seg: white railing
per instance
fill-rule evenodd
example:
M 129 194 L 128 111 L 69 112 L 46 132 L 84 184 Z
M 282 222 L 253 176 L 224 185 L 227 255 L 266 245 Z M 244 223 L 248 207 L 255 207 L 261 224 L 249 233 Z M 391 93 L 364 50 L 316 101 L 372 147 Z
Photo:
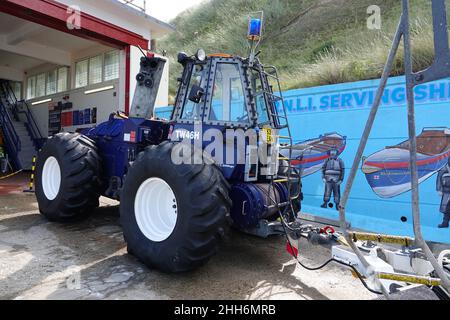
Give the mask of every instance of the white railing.
M 145 0 L 117 0 L 120 2 L 130 6 L 143 12 L 146 12 L 147 5 L 147 1 Z

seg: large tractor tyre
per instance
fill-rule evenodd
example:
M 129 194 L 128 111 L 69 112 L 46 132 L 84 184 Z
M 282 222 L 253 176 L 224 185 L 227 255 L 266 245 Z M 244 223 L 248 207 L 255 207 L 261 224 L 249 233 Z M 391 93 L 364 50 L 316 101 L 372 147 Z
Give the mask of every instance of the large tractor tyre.
M 169 273 L 176 273 L 190 271 L 204 264 L 216 253 L 219 241 L 223 236 L 228 223 L 227 218 L 230 211 L 231 201 L 228 195 L 230 187 L 215 164 L 209 163 L 195 165 L 183 164 L 177 165 L 173 163 L 171 157 L 172 151 L 176 144 L 169 142 L 165 142 L 157 146 L 151 146 L 139 155 L 127 174 L 121 194 L 120 214 L 125 240 L 128 246 L 128 251 L 148 266 Z
M 94 208 L 98 206 L 101 188 L 100 172 L 101 168 L 101 160 L 97 152 L 97 148 L 94 141 L 83 135 L 72 133 L 60 133 L 49 139 L 38 154 L 36 168 L 36 195 L 41 213 L 49 220 L 55 222 L 71 222 L 83 219 L 89 215 Z

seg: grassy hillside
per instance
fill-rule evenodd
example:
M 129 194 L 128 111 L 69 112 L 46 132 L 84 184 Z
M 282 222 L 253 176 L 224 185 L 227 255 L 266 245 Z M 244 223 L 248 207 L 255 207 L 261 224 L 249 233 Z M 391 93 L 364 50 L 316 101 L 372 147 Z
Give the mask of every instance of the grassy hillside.
M 264 9 L 266 20 L 264 37 L 261 47 L 262 53 L 260 57 L 264 63 L 277 66 L 280 71 L 283 87 L 287 89 L 336 83 L 367 79 L 378 78 L 381 74 L 400 15 L 400 1 L 396 0 L 228 0 L 205 0 L 202 4 L 182 13 L 172 21 L 178 30 L 159 42 L 159 49 L 167 51 L 171 59 L 171 95 L 175 94 L 176 80 L 182 69 L 176 64 L 176 54 L 181 51 L 193 53 L 199 48 L 204 48 L 208 53 L 220 52 L 247 55 L 248 47 L 246 39 L 247 23 L 247 13 Z M 417 71 L 430 64 L 433 54 L 433 37 L 431 31 L 431 10 L 427 0 L 411 0 L 412 35 L 415 59 L 414 66 Z M 373 4 L 381 6 L 382 20 L 382 30 L 369 30 L 366 25 L 367 7 Z M 394 75 L 401 74 L 403 69 L 402 58 L 400 54 L 395 65 Z

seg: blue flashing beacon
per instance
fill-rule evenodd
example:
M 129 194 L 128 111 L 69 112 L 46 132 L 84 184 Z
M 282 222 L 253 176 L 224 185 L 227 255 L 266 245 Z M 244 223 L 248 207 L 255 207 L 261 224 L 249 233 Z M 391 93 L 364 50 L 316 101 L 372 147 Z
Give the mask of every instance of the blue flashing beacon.
M 256 41 L 260 39 L 262 31 L 262 26 L 261 19 L 256 18 L 252 18 L 249 23 L 249 27 L 248 38 L 249 40 Z

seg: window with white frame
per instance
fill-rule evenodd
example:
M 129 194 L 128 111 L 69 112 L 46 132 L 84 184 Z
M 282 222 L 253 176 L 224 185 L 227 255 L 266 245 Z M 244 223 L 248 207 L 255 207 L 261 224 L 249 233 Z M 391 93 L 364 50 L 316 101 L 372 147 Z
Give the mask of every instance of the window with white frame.
M 55 94 L 57 91 L 57 82 L 58 70 L 56 69 L 49 72 L 47 78 L 47 84 L 46 95 L 48 95 Z
M 68 75 L 68 67 L 59 67 L 48 72 L 28 77 L 27 82 L 27 90 L 26 95 L 27 99 L 32 99 L 63 92 L 67 90 Z
M 113 80 L 119 78 L 119 53 L 118 51 L 114 51 L 105 54 L 104 63 L 104 81 L 108 81 Z
M 98 55 L 100 56 L 93 57 L 89 59 L 89 85 L 97 84 L 102 82 L 103 80 L 103 55 Z
M 62 67 L 58 69 L 58 73 L 57 90 L 58 92 L 62 92 L 67 91 L 68 85 L 68 68 L 66 67 Z
M 14 81 L 15 82 L 10 82 L 10 84 L 13 90 L 15 96 L 17 100 L 22 100 L 22 84 L 23 83 Z
M 119 66 L 120 60 L 119 55 L 119 51 L 115 51 L 109 52 L 82 60 L 76 63 L 75 88 L 79 88 L 104 82 L 114 80 L 119 78 Z
M 88 85 L 88 74 L 89 60 L 84 60 L 76 63 L 76 71 L 75 84 L 75 88 L 79 88 L 84 87 Z
M 35 91 L 36 87 L 36 78 L 34 75 L 33 77 L 29 77 L 27 81 L 27 97 L 28 99 L 32 99 L 36 97 Z
M 40 97 L 45 96 L 46 88 L 46 75 L 45 73 L 41 73 L 36 76 L 36 97 Z

